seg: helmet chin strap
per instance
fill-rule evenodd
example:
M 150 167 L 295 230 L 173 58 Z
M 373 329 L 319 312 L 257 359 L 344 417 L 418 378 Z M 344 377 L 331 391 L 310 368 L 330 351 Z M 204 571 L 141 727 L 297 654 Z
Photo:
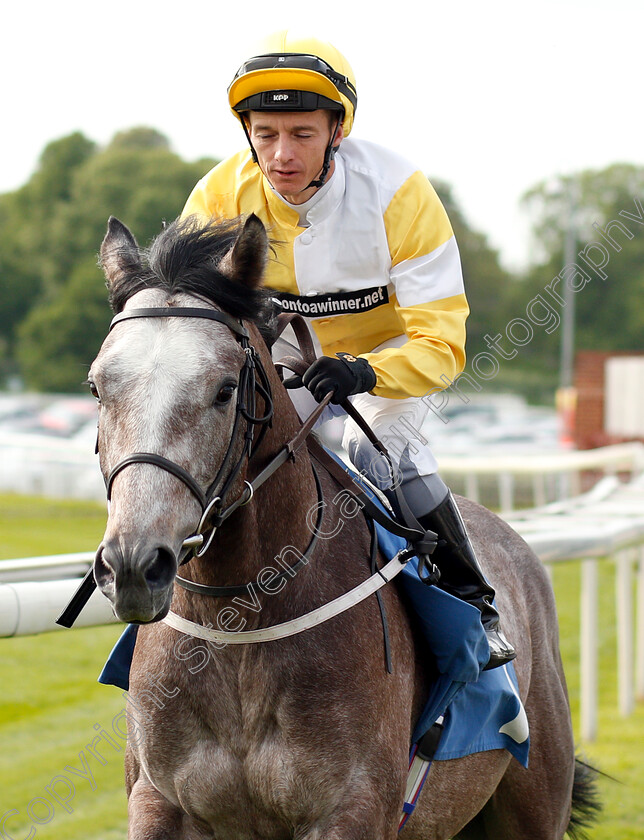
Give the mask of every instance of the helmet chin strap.
M 329 169 L 338 147 L 334 148 L 334 144 L 339 128 L 341 121 L 341 117 L 339 117 L 337 121 L 329 142 L 326 149 L 322 168 L 318 179 L 311 181 L 302 191 L 302 192 L 312 187 L 319 188 L 324 185 L 325 182 L 328 175 Z
M 252 158 L 255 163 L 259 165 L 258 157 L 251 140 L 250 133 L 246 122 L 246 118 L 243 113 L 240 120 L 250 148 L 252 154 Z

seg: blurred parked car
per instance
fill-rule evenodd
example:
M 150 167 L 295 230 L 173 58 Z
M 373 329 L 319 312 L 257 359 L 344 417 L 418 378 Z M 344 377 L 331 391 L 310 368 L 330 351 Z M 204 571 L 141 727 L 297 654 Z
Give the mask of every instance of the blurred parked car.
M 28 395 L 3 395 L 0 399 L 0 431 L 21 434 L 35 434 L 67 438 L 73 437 L 83 427 L 91 424 L 96 425 L 97 415 L 96 401 L 90 396 L 74 396 Z

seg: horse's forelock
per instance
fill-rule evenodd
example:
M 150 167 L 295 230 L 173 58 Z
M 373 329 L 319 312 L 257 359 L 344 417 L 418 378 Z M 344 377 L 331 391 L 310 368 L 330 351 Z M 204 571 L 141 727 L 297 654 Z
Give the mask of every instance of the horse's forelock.
M 238 220 L 228 220 L 212 221 L 201 226 L 196 217 L 176 220 L 166 227 L 155 239 L 146 253 L 147 262 L 156 276 L 171 288 L 180 287 L 179 291 L 186 291 L 185 285 L 204 286 L 206 291 L 212 293 L 214 287 L 224 276 L 219 267 L 222 259 L 232 248 L 239 234 L 241 228 Z
M 257 324 L 265 339 L 270 339 L 271 327 L 270 297 L 264 289 L 252 287 L 230 279 L 220 268 L 226 268 L 222 262 L 236 242 L 242 228 L 239 220 L 218 220 L 202 225 L 193 217 L 173 221 L 155 238 L 148 249 L 141 251 L 141 265 L 123 273 L 118 283 L 110 288 L 110 304 L 115 312 L 120 312 L 133 295 L 146 288 L 158 288 L 170 296 L 183 293 L 203 298 L 232 316 L 253 321 Z

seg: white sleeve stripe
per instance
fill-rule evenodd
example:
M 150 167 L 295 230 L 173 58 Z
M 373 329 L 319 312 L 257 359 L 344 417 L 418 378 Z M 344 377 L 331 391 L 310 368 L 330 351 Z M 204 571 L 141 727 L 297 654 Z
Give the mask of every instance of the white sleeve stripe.
M 449 240 L 428 254 L 408 260 L 403 261 L 391 269 L 390 275 L 395 287 L 398 303 L 403 307 L 426 303 L 451 297 L 465 293 L 459 252 L 455 238 L 453 235 Z

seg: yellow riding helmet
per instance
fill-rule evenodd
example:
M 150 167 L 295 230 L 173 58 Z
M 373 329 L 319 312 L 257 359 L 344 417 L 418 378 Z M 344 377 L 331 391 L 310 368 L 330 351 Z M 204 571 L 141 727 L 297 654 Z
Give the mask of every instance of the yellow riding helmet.
M 245 62 L 239 69 L 228 89 L 229 104 L 236 117 L 243 123 L 241 114 L 249 110 L 271 111 L 316 110 L 320 108 L 342 111 L 344 136 L 350 134 L 357 105 L 356 85 L 352 69 L 344 56 L 330 43 L 311 37 L 299 37 L 285 30 L 270 35 L 262 44 L 259 53 Z

